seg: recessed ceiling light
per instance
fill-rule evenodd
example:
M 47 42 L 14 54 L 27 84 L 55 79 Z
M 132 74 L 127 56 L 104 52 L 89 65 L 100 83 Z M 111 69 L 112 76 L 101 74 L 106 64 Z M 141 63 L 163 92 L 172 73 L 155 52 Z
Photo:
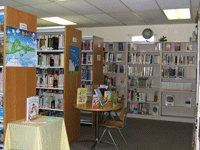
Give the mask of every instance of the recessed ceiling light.
M 172 20 L 185 19 L 191 19 L 190 13 L 190 9 L 189 8 L 185 8 L 183 9 L 169 9 L 163 10 L 168 19 L 168 20 Z
M 41 19 L 55 23 L 62 25 L 76 25 L 76 23 L 63 19 L 59 17 L 47 17 L 45 18 L 41 18 Z

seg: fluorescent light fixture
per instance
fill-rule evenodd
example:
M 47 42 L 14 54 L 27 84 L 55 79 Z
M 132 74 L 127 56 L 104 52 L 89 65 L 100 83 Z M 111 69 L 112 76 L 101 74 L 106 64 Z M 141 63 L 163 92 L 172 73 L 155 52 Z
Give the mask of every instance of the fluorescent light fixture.
M 172 20 L 185 19 L 191 19 L 190 13 L 190 9 L 189 8 L 185 8 L 183 9 L 169 9 L 163 10 L 168 19 L 168 20 Z
M 63 19 L 59 17 L 48 17 L 44 18 L 40 18 L 42 19 L 50 22 L 56 23 L 62 25 L 76 25 L 76 23 L 71 22 L 67 20 Z
M 142 35 L 137 35 L 139 36 L 132 36 L 132 41 L 135 42 L 146 42 L 146 41 L 150 42 L 154 42 L 155 40 L 154 34 L 149 40 L 148 38 L 148 40 L 143 37 Z
M 48 26 L 46 27 L 37 27 L 37 29 L 64 29 L 64 26 Z
M 0 6 L 0 10 L 3 10 L 4 8 L 4 6 Z

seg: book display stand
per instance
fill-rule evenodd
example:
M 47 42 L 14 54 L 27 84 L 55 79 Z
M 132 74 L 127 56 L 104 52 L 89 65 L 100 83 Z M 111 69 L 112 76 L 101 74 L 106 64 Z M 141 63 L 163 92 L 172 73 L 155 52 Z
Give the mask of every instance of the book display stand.
M 92 97 L 95 93 L 94 94 L 94 89 L 96 89 L 101 84 L 103 84 L 103 39 L 99 37 L 95 36 L 83 36 L 82 38 L 82 42 L 81 61 L 81 87 L 83 87 L 87 88 L 87 101 L 91 101 L 92 103 Z M 79 121 L 83 124 L 89 124 L 93 126 L 95 125 L 95 112 L 81 111 L 81 121 Z

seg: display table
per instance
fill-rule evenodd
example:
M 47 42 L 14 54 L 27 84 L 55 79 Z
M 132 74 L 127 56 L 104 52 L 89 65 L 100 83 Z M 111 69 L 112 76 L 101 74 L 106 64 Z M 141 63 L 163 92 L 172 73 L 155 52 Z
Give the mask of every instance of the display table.
M 48 122 L 44 124 L 21 124 L 22 121 L 25 121 L 25 119 L 20 120 L 9 123 L 8 122 L 7 128 L 4 147 L 4 150 L 12 150 L 10 149 L 17 150 L 70 150 L 67 134 L 64 122 L 64 118 L 59 117 L 38 116 L 40 117 L 38 119 L 33 121 L 34 122 Z M 46 121 L 46 118 L 55 118 L 55 120 L 53 121 Z
M 95 149 L 98 141 L 99 139 L 99 131 L 98 127 L 99 125 L 98 112 L 108 111 L 112 111 L 119 110 L 121 107 L 122 109 L 122 104 L 120 103 L 119 102 L 117 106 L 112 106 L 111 103 L 107 103 L 106 105 L 102 106 L 101 105 L 99 109 L 93 109 L 92 107 L 92 103 L 93 102 L 89 101 L 85 104 L 73 104 L 73 105 L 76 109 L 88 111 L 92 111 L 96 113 L 96 120 L 95 125 L 96 123 L 95 128 L 95 135 L 94 146 L 93 144 L 92 149 Z M 88 141 L 92 141 L 90 140 L 85 140 Z

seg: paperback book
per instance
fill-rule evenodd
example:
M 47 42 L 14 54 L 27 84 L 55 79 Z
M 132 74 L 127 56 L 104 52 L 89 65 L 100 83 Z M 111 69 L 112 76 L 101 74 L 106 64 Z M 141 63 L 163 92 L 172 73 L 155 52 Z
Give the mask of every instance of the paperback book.
M 165 51 L 171 51 L 171 43 L 165 43 Z
M 116 62 L 122 62 L 122 54 L 116 54 Z
M 78 88 L 77 93 L 77 104 L 82 104 L 86 103 L 87 99 L 87 88 Z
M 27 121 L 31 121 L 37 119 L 39 114 L 39 98 L 38 96 L 34 96 L 32 97 L 28 97 L 26 103 L 26 119 Z
M 124 43 L 120 43 L 122 42 L 118 43 L 118 50 L 120 51 L 124 51 Z
M 149 104 L 147 103 L 139 103 L 139 114 L 149 114 Z
M 181 49 L 181 43 L 177 42 L 179 43 L 175 43 L 175 51 L 180 51 Z
M 192 51 L 192 43 L 186 43 L 186 51 Z
M 165 101 L 166 106 L 174 106 L 174 96 L 172 95 L 166 95 L 166 103 Z
M 158 105 L 159 104 L 153 104 L 153 108 L 152 115 L 154 116 L 158 116 L 158 110 L 159 112 Z
M 189 65 L 193 65 L 194 63 L 195 56 L 187 56 L 187 64 Z
M 99 107 L 99 95 L 95 94 L 94 96 L 93 94 L 92 105 L 93 110 L 94 109 L 98 109 Z
M 129 113 L 132 114 L 138 114 L 138 103 L 130 103 L 129 108 Z
M 109 51 L 113 51 L 113 44 L 111 42 L 109 45 Z

